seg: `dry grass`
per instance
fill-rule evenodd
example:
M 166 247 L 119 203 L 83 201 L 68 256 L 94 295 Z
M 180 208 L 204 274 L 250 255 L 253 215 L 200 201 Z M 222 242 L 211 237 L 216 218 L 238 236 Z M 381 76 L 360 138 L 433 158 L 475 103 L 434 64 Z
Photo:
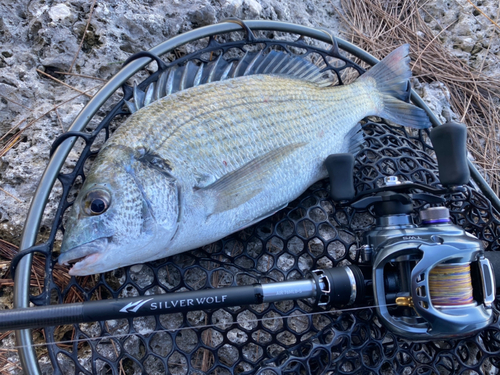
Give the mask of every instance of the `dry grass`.
M 30 286 L 39 288 L 39 293 L 41 293 L 45 275 L 45 258 L 36 254 L 33 258 Z M 54 279 L 59 288 L 64 289 L 69 283 L 71 278 L 67 272 L 67 268 L 56 264 L 53 271 Z M 0 260 L 6 260 L 10 262 L 14 256 L 18 253 L 17 247 L 5 241 L 0 240 Z M 15 282 L 10 278 L 10 270 L 0 281 L 0 286 L 13 286 Z M 76 302 L 76 298 L 75 300 L 66 302 Z
M 38 294 L 43 292 L 44 279 L 45 275 L 45 257 L 35 254 L 33 257 L 30 283 L 32 294 Z M 53 279 L 57 286 L 62 290 L 66 288 L 71 280 L 66 267 L 55 264 L 53 271 Z M 10 262 L 14 256 L 18 253 L 18 248 L 14 245 L 0 239 L 0 263 L 4 263 L 10 266 Z M 19 365 L 10 361 L 8 358 L 12 351 L 17 349 L 0 348 L 0 374 L 9 373 L 15 368 L 20 369 Z M 72 288 L 65 294 L 64 303 L 73 303 L 83 301 L 82 297 L 76 290 Z M 58 326 L 54 334 L 56 339 L 60 339 L 69 331 L 71 331 L 72 340 L 75 334 L 73 325 L 65 325 L 63 326 Z M 0 288 L 2 289 L 15 286 L 9 271 L 7 273 L 0 278 Z M 87 276 L 81 278 L 79 283 L 82 287 L 90 289 L 95 285 L 95 277 Z M 46 342 L 44 330 L 37 330 L 38 334 L 35 339 L 35 343 L 42 342 Z M 38 355 L 44 355 L 48 352 L 45 347 L 40 347 Z M 4 333 L 0 334 L 0 341 L 12 333 L 12 330 Z M 61 344 L 60 346 L 68 349 L 73 345 Z
M 9 374 L 16 370 L 18 371 L 22 369 L 19 364 L 11 361 L 8 358 L 11 351 L 10 349 L 0 349 L 0 373 L 3 374 Z M 11 332 L 7 332 L 8 335 Z M 5 336 L 7 335 L 3 335 L 1 337 Z
M 383 0 L 341 0 L 342 9 L 338 10 L 348 27 L 348 38 L 356 45 L 380 59 L 396 47 L 404 43 L 410 43 L 411 47 L 412 68 L 414 75 L 427 82 L 439 81 L 444 83 L 450 92 L 452 109 L 468 127 L 469 135 L 469 150 L 475 158 L 475 162 L 486 173 L 488 182 L 498 195 L 500 188 L 500 177 L 498 173 L 500 111 L 498 105 L 500 101 L 500 76 L 486 76 L 481 69 L 475 70 L 451 53 L 440 40 L 441 34 L 453 24 L 446 26 L 436 35 L 423 20 L 422 15 L 425 10 L 425 3 L 409 0 L 398 2 Z M 488 19 L 494 26 L 498 26 L 493 20 Z M 497 29 L 493 27 L 491 32 L 496 33 Z
M 1 145 L 4 146 L 0 148 L 0 157 L 2 157 L 12 148 L 18 143 L 21 137 L 22 133 L 43 118 L 48 115 L 53 111 L 56 111 L 57 109 L 65 104 L 70 102 L 82 95 L 87 95 L 91 91 L 101 86 L 99 85 L 86 90 L 79 94 L 53 107 L 49 110 L 27 124 L 25 127 L 21 128 L 20 127 L 23 123 L 27 121 L 27 118 L 23 119 L 22 121 L 12 128 L 0 138 L 0 142 L 4 140 L 8 135 L 19 129 L 16 133 L 7 140 L 5 145 Z

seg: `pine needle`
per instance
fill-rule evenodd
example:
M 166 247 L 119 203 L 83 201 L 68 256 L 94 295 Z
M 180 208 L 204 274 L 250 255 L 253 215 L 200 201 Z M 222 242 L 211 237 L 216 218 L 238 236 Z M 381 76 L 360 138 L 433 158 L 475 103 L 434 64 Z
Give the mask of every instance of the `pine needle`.
M 10 102 L 26 109 L 31 111 L 31 108 L 28 107 L 7 97 L 1 94 L 0 93 L 0 97 L 4 98 L 5 100 L 10 101 Z M 11 95 L 13 94 L 8 94 Z
M 102 81 L 103 82 L 107 82 L 107 80 L 102 78 L 91 76 L 74 73 L 58 71 L 55 71 L 56 74 L 58 74 L 74 76 L 85 78 Z
M 50 78 L 58 83 L 63 85 L 76 91 L 91 98 L 92 96 L 83 91 L 80 90 L 70 85 L 65 83 L 54 77 L 38 69 L 36 69 L 37 72 Z
M 96 0 L 93 0 L 90 10 L 89 15 L 89 17 L 85 28 L 83 34 L 79 47 L 73 59 L 72 63 L 68 72 L 71 73 L 79 53 L 83 45 L 91 20 L 93 12 L 96 2 Z
M 20 199 L 9 193 L 0 187 L 0 191 L 9 196 L 15 200 L 20 203 L 24 203 L 24 202 L 20 200 Z
M 7 143 L 0 151 L 0 157 L 4 156 L 10 149 L 16 145 L 20 138 L 20 135 L 27 129 L 44 117 L 61 106 L 75 99 L 80 96 L 89 92 L 99 87 L 100 86 L 95 86 L 80 94 L 75 96 L 55 106 L 31 122 L 22 129 L 21 129 L 9 139 Z
M 472 1 L 468 0 L 467 0 L 476 10 L 486 18 L 494 25 L 498 28 L 500 29 L 500 27 L 497 22 L 496 22 L 487 16 L 479 7 L 474 4 L 473 3 Z

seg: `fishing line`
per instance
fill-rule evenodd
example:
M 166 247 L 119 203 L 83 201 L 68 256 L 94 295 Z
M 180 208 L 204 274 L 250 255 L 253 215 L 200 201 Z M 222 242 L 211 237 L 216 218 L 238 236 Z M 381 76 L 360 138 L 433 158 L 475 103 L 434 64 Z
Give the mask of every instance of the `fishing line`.
M 441 307 L 452 306 L 458 306 L 470 304 L 474 302 L 473 297 L 473 291 L 471 273 L 471 263 L 463 264 L 439 264 L 430 271 L 429 278 L 429 285 L 431 300 L 433 305 Z
M 272 321 L 282 319 L 298 318 L 319 315 L 341 313 L 374 308 L 383 306 L 388 307 L 397 306 L 397 304 L 393 304 L 377 305 L 334 310 L 306 313 L 288 316 L 280 316 L 268 318 L 254 319 L 249 319 L 241 322 L 237 321 L 223 322 L 215 324 L 209 324 L 171 329 L 167 328 L 158 330 L 152 330 L 147 332 L 141 333 L 138 332 L 113 335 L 109 335 L 94 337 L 82 337 L 78 339 L 57 341 L 53 341 L 44 343 L 38 343 L 30 345 L 13 346 L 4 349 L 8 351 L 29 347 L 41 347 L 53 344 L 71 344 L 77 342 L 81 342 L 99 340 L 106 341 L 104 340 L 116 338 L 118 339 L 133 336 L 141 336 L 164 332 L 174 332 L 187 330 L 202 329 L 224 326 L 228 329 L 235 324 L 251 323 L 255 323 L 267 321 Z M 141 317 L 137 317 L 132 319 L 143 318 Z M 88 323 L 79 323 L 83 325 Z

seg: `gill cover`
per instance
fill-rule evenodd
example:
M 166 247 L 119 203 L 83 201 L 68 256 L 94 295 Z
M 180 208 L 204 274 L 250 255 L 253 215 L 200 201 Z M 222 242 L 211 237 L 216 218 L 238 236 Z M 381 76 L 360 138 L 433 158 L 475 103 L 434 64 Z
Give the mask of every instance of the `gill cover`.
M 163 241 L 163 248 L 175 234 L 180 213 L 179 204 L 180 193 L 176 179 L 167 171 L 166 164 L 162 167 L 161 158 L 147 153 L 142 149 L 137 150 L 122 146 L 116 146 L 111 143 L 101 151 L 69 213 L 59 263 L 64 264 L 84 258 L 69 271 L 73 275 L 85 275 L 114 269 L 132 261 L 142 263 L 147 259 L 158 254 L 159 248 L 155 242 L 159 236 Z

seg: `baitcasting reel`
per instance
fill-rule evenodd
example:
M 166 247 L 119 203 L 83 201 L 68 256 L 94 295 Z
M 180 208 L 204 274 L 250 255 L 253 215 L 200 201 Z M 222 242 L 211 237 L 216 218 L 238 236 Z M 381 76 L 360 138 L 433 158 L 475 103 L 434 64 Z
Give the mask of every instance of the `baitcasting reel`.
M 431 207 L 420 211 L 421 226 L 415 225 L 410 214 L 412 207 L 412 199 L 410 195 L 391 192 L 392 184 L 400 182 L 394 178 L 387 178 L 385 188 L 373 198 L 382 198 L 376 202 L 365 198 L 354 204 L 358 209 L 368 204 L 373 205 L 377 217 L 375 227 L 364 236 L 363 259 L 372 263 L 372 278 L 375 302 L 380 319 L 390 329 L 396 333 L 413 340 L 428 340 L 432 338 L 443 338 L 471 334 L 488 326 L 493 321 L 492 304 L 495 298 L 495 286 L 491 264 L 485 257 L 484 249 L 480 241 L 457 226 L 450 223 L 448 208 L 442 207 Z
M 448 208 L 440 206 L 424 208 L 419 213 L 421 224 L 416 225 L 411 214 L 414 200 L 422 202 L 428 206 L 445 202 L 441 195 L 461 191 L 461 186 L 470 180 L 465 151 L 466 127 L 457 123 L 448 123 L 432 130 L 430 137 L 434 145 L 439 164 L 440 180 L 444 188 L 439 189 L 400 180 L 394 176 L 386 177 L 383 186 L 363 193 L 348 204 L 357 209 L 372 209 L 377 221 L 372 229 L 364 234 L 361 258 L 371 274 L 375 304 L 380 320 L 391 330 L 397 334 L 412 340 L 424 340 L 469 335 L 486 327 L 493 322 L 492 306 L 496 292 L 493 270 L 490 261 L 486 258 L 482 241 L 450 222 Z M 353 158 L 349 154 L 331 155 L 327 161 L 332 186 L 331 195 L 336 200 L 344 200 L 353 197 L 354 188 L 345 183 L 352 174 Z M 344 166 L 344 170 L 339 173 L 338 165 Z

